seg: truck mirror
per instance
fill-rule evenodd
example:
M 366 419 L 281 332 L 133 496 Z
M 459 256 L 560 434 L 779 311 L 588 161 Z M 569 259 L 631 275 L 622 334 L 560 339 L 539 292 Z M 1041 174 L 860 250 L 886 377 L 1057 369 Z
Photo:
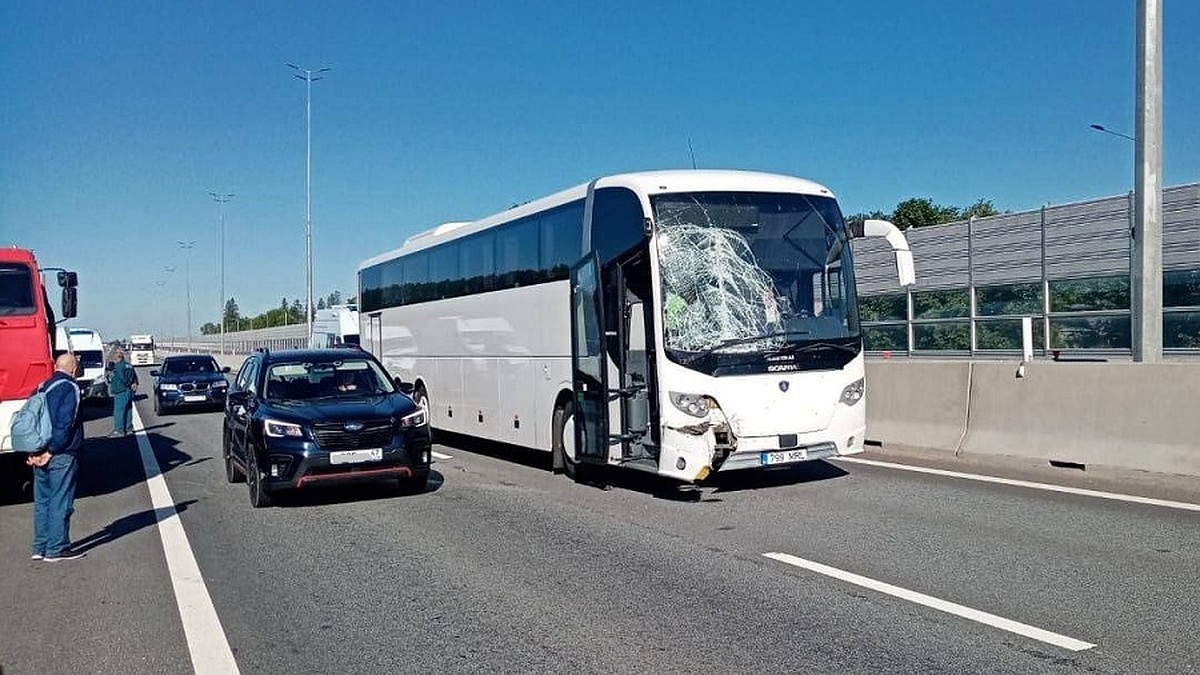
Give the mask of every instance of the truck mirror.
M 77 288 L 73 286 L 63 287 L 62 294 L 61 313 L 63 318 L 74 318 L 77 314 Z
M 77 286 L 77 272 L 62 271 L 57 272 L 57 281 L 61 288 L 73 288 Z

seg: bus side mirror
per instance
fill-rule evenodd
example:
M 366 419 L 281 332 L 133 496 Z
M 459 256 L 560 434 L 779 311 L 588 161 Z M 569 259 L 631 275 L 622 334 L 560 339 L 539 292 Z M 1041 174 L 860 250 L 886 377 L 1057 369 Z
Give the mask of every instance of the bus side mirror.
M 895 252 L 895 256 L 898 280 L 901 286 L 912 286 L 915 282 L 915 268 L 912 253 L 905 235 L 895 225 L 888 221 L 875 219 L 867 219 L 859 226 L 852 228 L 852 234 L 857 236 L 885 238 Z
M 77 290 L 75 286 L 63 287 L 62 293 L 61 312 L 63 318 L 74 318 L 77 314 Z

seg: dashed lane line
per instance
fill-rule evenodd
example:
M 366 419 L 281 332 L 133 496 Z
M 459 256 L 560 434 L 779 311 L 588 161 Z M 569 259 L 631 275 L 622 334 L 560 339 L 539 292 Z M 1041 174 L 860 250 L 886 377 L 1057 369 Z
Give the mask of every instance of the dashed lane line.
M 239 675 L 239 670 L 178 514 L 175 504 L 154 454 L 139 414 L 134 406 L 132 413 L 138 444 L 153 508 L 156 512 L 158 528 L 194 671 L 198 675 Z
M 784 553 L 763 553 L 768 558 L 817 573 L 973 621 L 1072 651 L 1081 651 L 1093 648 L 1095 644 L 1086 642 L 941 599 Z

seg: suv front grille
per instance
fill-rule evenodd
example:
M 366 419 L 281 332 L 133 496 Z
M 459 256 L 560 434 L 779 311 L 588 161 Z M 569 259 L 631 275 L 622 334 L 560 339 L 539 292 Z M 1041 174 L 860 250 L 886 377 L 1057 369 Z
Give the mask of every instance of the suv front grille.
M 179 389 L 184 392 L 199 391 L 203 391 L 207 390 L 209 386 L 209 382 L 198 382 L 194 383 L 184 383 L 179 385 Z
M 325 450 L 349 450 L 369 448 L 384 447 L 390 443 L 393 433 L 393 424 L 389 421 L 365 422 L 362 429 L 358 431 L 347 431 L 345 422 L 327 423 L 318 423 L 313 426 L 313 435 L 318 445 Z

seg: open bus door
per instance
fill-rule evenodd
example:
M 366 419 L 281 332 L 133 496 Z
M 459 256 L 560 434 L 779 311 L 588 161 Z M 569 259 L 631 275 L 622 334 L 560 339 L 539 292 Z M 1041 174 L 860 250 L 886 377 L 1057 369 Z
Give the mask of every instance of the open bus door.
M 597 256 L 593 253 L 571 270 L 572 379 L 574 405 L 575 453 L 578 461 L 593 464 L 606 464 L 608 457 L 608 380 L 602 321 L 603 309 Z

